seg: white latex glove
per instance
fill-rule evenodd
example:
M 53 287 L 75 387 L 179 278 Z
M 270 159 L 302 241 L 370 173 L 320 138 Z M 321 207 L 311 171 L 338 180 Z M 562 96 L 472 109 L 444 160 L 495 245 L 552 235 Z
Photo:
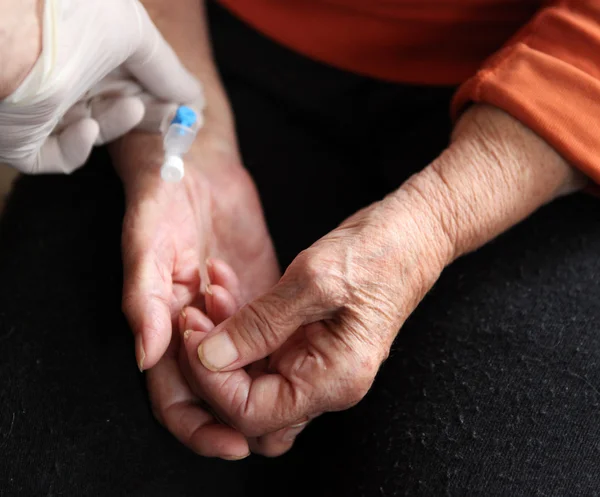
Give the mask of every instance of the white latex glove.
M 173 51 L 163 38 L 138 0 L 45 0 L 42 53 L 31 72 L 16 91 L 0 103 L 0 163 L 9 164 L 26 173 L 70 173 L 85 163 L 94 145 L 110 141 L 139 126 L 147 130 L 158 130 L 159 122 L 171 103 L 191 103 L 202 108 L 202 91 L 199 83 L 182 65 Z

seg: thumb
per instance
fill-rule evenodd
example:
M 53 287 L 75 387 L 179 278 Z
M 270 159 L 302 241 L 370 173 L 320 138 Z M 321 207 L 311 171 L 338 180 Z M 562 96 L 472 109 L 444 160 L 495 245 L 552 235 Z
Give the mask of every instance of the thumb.
M 202 96 L 202 89 L 200 84 L 187 70 L 182 64 L 173 50 L 167 43 L 151 20 L 148 14 L 141 4 L 135 1 L 141 33 L 141 41 L 139 47 L 126 62 L 125 66 L 138 81 L 151 93 L 156 97 L 170 102 L 185 103 L 197 102 Z
M 130 251 L 124 251 L 124 281 L 122 303 L 122 308 L 135 337 L 135 350 L 138 366 L 141 371 L 151 368 L 157 363 L 166 351 L 171 340 L 172 326 L 172 314 L 170 304 L 171 286 L 162 277 L 155 261 L 150 257 L 135 257 Z
M 235 370 L 266 357 L 280 347 L 299 327 L 310 321 L 307 311 L 311 311 L 316 307 L 299 293 L 299 286 L 281 282 L 268 293 L 249 303 L 215 329 L 199 346 L 198 355 L 204 366 L 211 371 Z

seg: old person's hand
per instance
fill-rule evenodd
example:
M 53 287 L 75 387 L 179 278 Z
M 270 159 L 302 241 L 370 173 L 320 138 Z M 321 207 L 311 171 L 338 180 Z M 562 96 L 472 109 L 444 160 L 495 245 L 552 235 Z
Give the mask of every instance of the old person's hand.
M 309 420 L 323 412 L 345 409 L 359 402 L 367 392 L 400 327 L 438 277 L 445 266 L 461 254 L 474 249 L 522 219 L 545 202 L 580 186 L 580 180 L 567 163 L 536 135 L 504 113 L 491 107 L 474 107 L 466 114 L 456 129 L 452 145 L 434 163 L 408 181 L 398 191 L 349 218 L 342 225 L 299 255 L 292 263 L 278 284 L 208 333 L 185 333 L 186 374 L 192 389 L 210 403 L 221 419 L 247 436 L 260 437 L 257 450 L 270 456 L 284 453 Z
M 178 367 L 179 334 L 171 331 L 177 329 L 182 309 L 191 304 L 213 310 L 210 295 L 203 295 L 200 288 L 209 283 L 226 288 L 235 297 L 232 306 L 246 302 L 267 290 L 277 281 L 280 273 L 254 184 L 241 164 L 231 126 L 219 111 L 218 120 L 209 108 L 204 126 L 186 160 L 186 175 L 179 184 L 165 183 L 159 175 L 163 157 L 161 138 L 149 135 L 132 134 L 113 147 L 112 154 L 126 191 L 126 212 L 123 229 L 124 285 L 123 308 L 135 336 L 137 357 L 140 369 L 147 370 L 148 389 L 155 415 L 179 440 L 200 454 L 234 459 L 247 455 L 248 447 L 245 437 L 218 424 L 190 390 Z M 204 268 L 207 257 L 225 260 L 235 272 L 216 260 Z M 219 107 L 214 97 L 213 109 Z
M 356 214 L 297 257 L 274 288 L 242 309 L 203 340 L 207 330 L 190 320 L 184 327 L 202 332 L 187 334 L 186 345 L 193 389 L 213 406 L 221 418 L 247 435 L 261 438 L 254 450 L 270 455 L 280 454 L 290 447 L 294 437 L 310 419 L 323 412 L 345 409 L 357 403 L 367 392 L 401 325 L 439 274 L 448 255 L 449 247 L 447 238 L 434 236 L 436 227 L 417 212 L 415 204 L 407 197 L 404 204 L 397 198 L 389 197 Z M 242 368 L 268 356 L 268 366 L 253 375 Z

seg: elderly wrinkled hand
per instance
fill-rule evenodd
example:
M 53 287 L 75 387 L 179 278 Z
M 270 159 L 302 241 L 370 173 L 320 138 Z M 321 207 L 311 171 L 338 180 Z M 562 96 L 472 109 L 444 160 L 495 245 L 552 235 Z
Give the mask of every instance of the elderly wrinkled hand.
M 433 236 L 433 225 L 410 216 L 410 202 L 404 207 L 399 199 L 389 197 L 353 216 L 335 230 L 298 256 L 275 287 L 243 308 L 206 337 L 204 333 L 187 333 L 186 348 L 192 376 L 188 379 L 197 393 L 210 403 L 222 419 L 250 437 L 269 435 L 268 442 L 261 445 L 258 451 L 271 455 L 282 453 L 290 447 L 294 437 L 310 419 L 324 412 L 345 409 L 357 403 L 367 392 L 399 328 L 440 272 L 448 246 Z M 268 364 L 248 372 L 244 367 L 268 357 Z M 184 328 L 198 329 L 192 322 Z
M 400 327 L 437 279 L 444 267 L 461 254 L 475 249 L 527 215 L 548 200 L 580 186 L 578 175 L 547 144 L 506 114 L 492 108 L 475 108 L 467 113 L 456 129 L 453 143 L 443 155 L 389 196 L 354 215 L 297 257 L 276 286 L 235 313 L 211 331 L 186 323 L 185 339 L 186 376 L 194 392 L 208 402 L 223 421 L 250 437 L 259 437 L 258 451 L 268 455 L 279 455 L 290 448 L 295 437 L 311 419 L 324 412 L 346 409 L 360 401 L 369 389 Z
M 155 417 L 180 440 L 201 454 L 231 458 L 247 454 L 248 448 L 244 436 L 234 437 L 231 443 L 222 443 L 223 430 L 218 427 L 201 431 L 203 439 L 193 435 L 201 426 L 215 424 L 212 415 L 199 404 L 180 371 L 178 362 L 179 334 L 175 333 L 182 308 L 189 305 L 206 306 L 215 322 L 224 313 L 217 308 L 213 313 L 212 297 L 201 290 L 209 283 L 226 288 L 235 301 L 225 303 L 225 311 L 230 312 L 264 292 L 278 280 L 280 272 L 254 184 L 241 163 L 232 131 L 225 131 L 220 119 L 208 113 L 206 123 L 186 157 L 186 175 L 180 183 L 165 183 L 158 173 L 164 157 L 160 137 L 135 132 L 114 144 L 112 151 L 115 167 L 123 182 L 126 198 L 126 212 L 123 224 L 123 257 L 124 271 L 123 310 L 135 335 L 136 355 L 140 370 L 147 370 L 148 389 Z M 228 267 L 216 261 L 206 265 L 207 258 L 227 260 Z

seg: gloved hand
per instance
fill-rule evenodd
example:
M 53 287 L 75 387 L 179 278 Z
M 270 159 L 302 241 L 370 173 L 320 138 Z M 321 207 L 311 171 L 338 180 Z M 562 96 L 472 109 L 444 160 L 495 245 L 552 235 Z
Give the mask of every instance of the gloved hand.
M 42 52 L 31 72 L 15 92 L 0 103 L 0 163 L 9 164 L 26 173 L 70 173 L 85 163 L 93 146 L 110 141 L 141 125 L 146 129 L 157 129 L 162 116 L 169 110 L 169 103 L 190 103 L 202 108 L 202 91 L 199 83 L 182 65 L 173 51 L 163 38 L 138 0 L 46 0 L 43 19 Z

